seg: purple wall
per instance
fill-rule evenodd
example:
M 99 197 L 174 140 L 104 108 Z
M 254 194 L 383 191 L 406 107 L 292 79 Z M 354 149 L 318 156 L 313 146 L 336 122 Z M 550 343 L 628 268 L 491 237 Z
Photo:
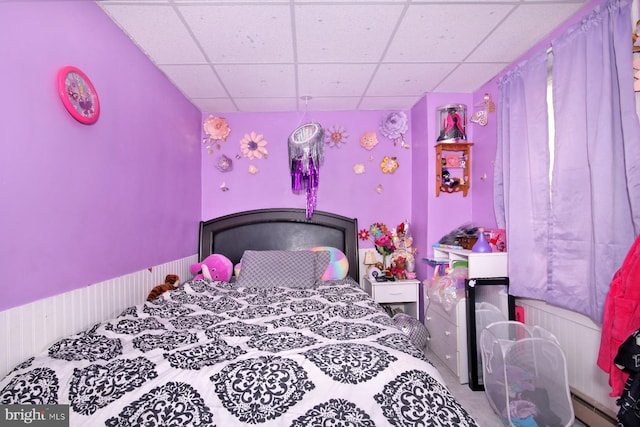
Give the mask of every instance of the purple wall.
M 497 111 L 487 113 L 487 126 L 481 126 L 472 122 L 474 140 L 472 170 L 473 193 L 472 204 L 472 218 L 474 224 L 488 228 L 496 228 L 496 221 L 493 203 L 493 185 L 494 163 L 496 151 L 497 135 Z M 497 81 L 493 79 L 482 87 L 474 94 L 471 111 L 469 116 L 485 107 L 475 105 L 482 105 L 485 93 L 489 94 L 494 103 L 497 103 L 498 95 Z
M 381 120 L 388 111 L 363 112 L 256 113 L 224 114 L 232 130 L 227 140 L 221 143 L 221 149 L 208 156 L 203 146 L 202 171 L 202 218 L 207 219 L 243 210 L 279 207 L 305 208 L 306 196 L 294 194 L 291 190 L 291 179 L 289 168 L 287 139 L 292 131 L 302 124 L 312 121 L 320 123 L 327 132 L 334 125 L 342 125 L 349 134 L 348 142 L 340 148 L 325 147 L 325 158 L 320 170 L 317 210 L 327 211 L 358 219 L 360 229 L 367 228 L 374 222 L 385 222 L 390 228 L 411 217 L 412 171 L 412 150 L 402 148 L 380 134 L 378 130 Z M 240 152 L 240 139 L 252 131 L 263 135 L 267 142 L 268 159 L 235 158 Z M 377 131 L 379 144 L 369 152 L 360 146 L 360 137 L 367 131 Z M 396 156 L 399 168 L 392 174 L 383 173 L 379 164 L 384 156 Z M 233 159 L 233 171 L 223 173 L 216 169 L 217 158 L 223 154 Z M 353 166 L 359 163 L 365 164 L 365 173 L 359 175 L 354 172 Z M 254 176 L 247 171 L 251 163 L 260 169 Z M 380 183 L 385 188 L 381 195 L 374 190 Z M 223 181 L 230 190 L 224 192 L 219 188 Z M 405 141 L 412 145 L 411 133 L 407 132 Z M 210 114 L 203 114 L 203 118 L 207 118 Z
M 0 266 L 5 278 L 0 290 L 0 311 L 16 306 L 197 253 L 197 234 L 200 209 L 200 112 L 185 99 L 93 2 L 1 2 L 0 7 L 0 84 L 3 102 L 0 107 L 0 197 L 3 202 L 0 211 Z M 97 123 L 89 126 L 80 124 L 64 109 L 56 90 L 56 74 L 65 65 L 77 66 L 91 78 L 99 94 L 102 113 Z
M 496 114 L 490 115 L 488 127 L 469 125 L 468 132 L 475 144 L 472 154 L 472 187 L 468 197 L 452 193 L 435 198 L 433 167 L 437 106 L 449 103 L 465 103 L 470 117 L 486 91 L 497 99 L 496 78 L 473 94 L 428 94 L 409 111 L 411 128 L 406 136 L 412 150 L 401 149 L 379 134 L 380 143 L 371 153 L 359 147 L 360 136 L 366 131 L 376 131 L 384 112 L 226 114 L 233 131 L 221 151 L 234 159 L 234 172 L 221 174 L 214 166 L 220 151 L 209 157 L 200 142 L 201 120 L 209 115 L 198 112 L 167 80 L 93 2 L 0 2 L 0 75 L 4 102 L 0 108 L 0 195 L 4 201 L 0 216 L 0 265 L 7 274 L 6 286 L 0 287 L 0 310 L 2 310 L 197 253 L 197 221 L 247 209 L 274 207 L 305 207 L 304 196 L 291 193 L 287 159 L 287 137 L 299 124 L 314 119 L 324 126 L 343 125 L 350 134 L 349 143 L 341 149 L 327 148 L 321 178 L 317 209 L 358 217 L 361 229 L 378 220 L 392 226 L 407 218 L 412 221 L 412 232 L 423 257 L 430 253 L 431 244 L 453 228 L 468 221 L 487 226 L 494 225 L 491 181 L 496 138 Z M 64 109 L 55 89 L 56 72 L 65 65 L 76 65 L 89 75 L 101 96 L 102 116 L 94 126 L 79 125 Z M 270 158 L 261 160 L 235 159 L 241 138 L 253 130 L 266 136 Z M 579 13 L 533 49 L 538 50 L 604 0 L 593 0 Z M 401 167 L 393 174 L 382 174 L 378 164 L 384 155 L 397 156 Z M 365 163 L 366 172 L 358 176 L 352 171 L 354 163 Z M 253 162 L 261 171 L 251 176 L 247 170 Z M 423 278 L 425 266 L 418 263 L 419 278 Z M 385 186 L 382 195 L 374 191 L 378 184 Z M 230 191 L 219 190 L 224 180 Z

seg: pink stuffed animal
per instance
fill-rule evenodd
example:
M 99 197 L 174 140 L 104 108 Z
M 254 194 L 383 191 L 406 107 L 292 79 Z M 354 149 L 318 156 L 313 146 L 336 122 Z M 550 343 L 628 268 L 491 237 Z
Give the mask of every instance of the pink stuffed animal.
M 233 272 L 233 266 L 231 261 L 223 255 L 219 254 L 212 254 L 205 258 L 202 262 L 193 264 L 190 267 L 191 274 L 194 274 L 194 280 L 205 278 L 210 280 L 225 281 L 229 281 Z

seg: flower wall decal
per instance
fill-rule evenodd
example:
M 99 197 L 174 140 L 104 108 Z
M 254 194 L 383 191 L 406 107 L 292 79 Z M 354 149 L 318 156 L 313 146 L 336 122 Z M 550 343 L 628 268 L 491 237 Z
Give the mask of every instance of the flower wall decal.
M 369 150 L 373 149 L 378 143 L 377 135 L 376 132 L 365 132 L 362 136 L 360 142 L 361 146 L 366 149 Z
M 233 166 L 232 159 L 231 159 L 225 155 L 223 155 L 218 158 L 216 166 L 219 171 L 224 172 L 228 172 L 232 170 Z
M 361 163 L 357 164 L 356 163 L 353 167 L 355 174 L 361 174 L 365 172 L 365 165 Z
M 243 139 L 240 142 L 240 150 L 244 156 L 250 159 L 258 158 L 259 159 L 264 157 L 266 160 L 268 153 L 266 147 L 267 143 L 262 134 L 258 134 L 252 131 L 250 134 L 245 134 Z
M 408 120 L 407 115 L 403 112 L 391 112 L 382 119 L 379 129 L 382 135 L 394 141 L 394 145 L 401 142 L 401 146 L 405 148 L 410 148 L 404 141 L 404 135 L 408 129 Z
M 325 134 L 324 143 L 330 147 L 340 148 L 344 144 L 346 144 L 349 135 L 343 126 L 335 125 L 330 127 Z
M 393 157 L 385 156 L 380 164 L 383 173 L 394 173 L 396 169 L 397 169 L 399 165 L 396 157 Z
M 205 144 L 209 154 L 213 153 L 214 149 L 220 149 L 219 141 L 225 141 L 231 130 L 225 118 L 214 116 L 210 116 L 203 122 L 203 129 L 207 136 L 203 139 L 203 143 Z

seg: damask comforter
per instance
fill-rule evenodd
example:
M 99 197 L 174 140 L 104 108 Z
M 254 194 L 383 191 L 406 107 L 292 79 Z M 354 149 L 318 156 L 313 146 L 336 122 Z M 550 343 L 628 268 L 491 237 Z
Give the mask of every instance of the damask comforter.
M 154 301 L 127 309 L 117 318 L 55 343 L 46 352 L 19 365 L 0 382 L 0 404 L 69 404 L 71 426 L 216 426 L 251 425 L 274 426 L 349 425 L 356 426 L 476 426 L 475 422 L 443 385 L 439 373 L 384 312 L 366 293 L 350 280 L 322 282 L 311 290 L 280 287 L 255 288 L 239 287 L 229 282 L 189 281 Z

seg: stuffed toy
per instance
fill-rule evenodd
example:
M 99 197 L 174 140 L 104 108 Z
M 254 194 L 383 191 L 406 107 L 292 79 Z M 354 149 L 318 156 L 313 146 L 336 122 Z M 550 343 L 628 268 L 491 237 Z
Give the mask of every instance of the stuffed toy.
M 179 282 L 179 276 L 174 274 L 170 274 L 165 277 L 165 283 L 154 287 L 150 292 L 147 298 L 147 301 L 152 301 L 154 300 L 164 293 L 169 290 L 176 289 Z
M 228 258 L 220 254 L 211 254 L 199 263 L 191 264 L 190 269 L 191 273 L 194 275 L 193 280 L 206 279 L 220 281 L 229 281 L 233 273 L 233 264 Z

